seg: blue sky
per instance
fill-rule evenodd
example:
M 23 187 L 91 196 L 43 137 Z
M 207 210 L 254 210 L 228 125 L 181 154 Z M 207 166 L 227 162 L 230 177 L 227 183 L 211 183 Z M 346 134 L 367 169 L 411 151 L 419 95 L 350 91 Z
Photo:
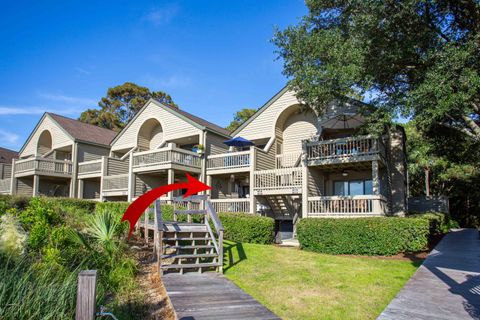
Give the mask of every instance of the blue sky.
M 2 3 L 2 17 L 0 24 L 0 146 L 18 150 L 45 110 L 75 118 L 86 108 L 96 106 L 99 99 L 105 95 L 107 88 L 129 81 L 157 90 L 169 92 L 182 109 L 223 126 L 229 123 L 235 111 L 245 107 L 258 108 L 286 84 L 286 80 L 282 73 L 282 61 L 276 61 L 275 48 L 270 42 L 275 26 L 282 28 L 295 23 L 307 10 L 302 0 L 252 1 L 15 1 Z

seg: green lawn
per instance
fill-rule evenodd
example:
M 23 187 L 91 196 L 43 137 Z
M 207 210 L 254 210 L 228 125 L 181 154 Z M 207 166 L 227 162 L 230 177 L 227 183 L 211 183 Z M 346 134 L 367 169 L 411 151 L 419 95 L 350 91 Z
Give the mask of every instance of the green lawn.
M 281 248 L 270 245 L 243 244 L 225 241 L 225 275 L 243 289 L 282 318 L 287 319 L 375 319 L 415 271 L 418 265 L 409 262 L 368 257 L 333 256 L 308 252 L 293 248 Z

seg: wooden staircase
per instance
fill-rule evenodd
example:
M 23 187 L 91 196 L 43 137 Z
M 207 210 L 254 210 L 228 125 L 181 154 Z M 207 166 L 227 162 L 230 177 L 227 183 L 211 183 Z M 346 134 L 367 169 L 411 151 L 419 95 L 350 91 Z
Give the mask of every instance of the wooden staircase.
M 144 230 L 145 239 L 148 245 L 150 233 L 153 229 L 153 245 L 154 255 L 157 260 L 159 274 L 176 273 L 183 274 L 189 272 L 201 272 L 216 270 L 221 272 L 223 265 L 223 227 L 212 205 L 206 196 L 191 196 L 187 198 L 174 198 L 173 221 L 164 221 L 159 200 L 156 201 L 154 206 L 144 214 L 144 219 L 138 226 Z M 153 222 L 151 218 L 153 209 Z M 187 221 L 177 221 L 185 220 L 185 216 Z

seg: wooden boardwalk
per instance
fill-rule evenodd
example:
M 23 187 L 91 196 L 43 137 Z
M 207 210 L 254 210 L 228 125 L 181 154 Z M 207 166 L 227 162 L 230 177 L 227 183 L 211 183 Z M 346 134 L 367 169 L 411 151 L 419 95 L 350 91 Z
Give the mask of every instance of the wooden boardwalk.
M 445 236 L 399 293 L 378 318 L 379 320 L 428 319 L 480 319 L 480 240 L 478 231 L 474 229 L 461 229 L 450 233 Z
M 183 275 L 173 274 L 166 274 L 162 276 L 162 280 L 171 301 L 179 319 L 183 320 L 220 319 L 230 320 L 241 319 L 281 319 L 253 298 L 222 275 L 212 272 L 200 274 L 196 273 L 191 273 Z

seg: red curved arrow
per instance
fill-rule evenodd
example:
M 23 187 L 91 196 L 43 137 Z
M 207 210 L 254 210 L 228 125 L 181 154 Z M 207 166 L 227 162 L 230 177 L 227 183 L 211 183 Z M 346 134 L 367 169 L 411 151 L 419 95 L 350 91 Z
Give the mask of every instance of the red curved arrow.
M 130 205 L 125 212 L 120 222 L 129 221 L 130 227 L 128 238 L 130 238 L 134 227 L 137 222 L 146 209 L 158 198 L 162 195 L 174 190 L 183 189 L 188 189 L 184 196 L 184 198 L 198 193 L 207 190 L 211 189 L 211 187 L 201 182 L 193 177 L 187 173 L 187 182 L 176 183 L 163 186 L 154 189 L 144 194 L 138 198 L 132 203 Z

